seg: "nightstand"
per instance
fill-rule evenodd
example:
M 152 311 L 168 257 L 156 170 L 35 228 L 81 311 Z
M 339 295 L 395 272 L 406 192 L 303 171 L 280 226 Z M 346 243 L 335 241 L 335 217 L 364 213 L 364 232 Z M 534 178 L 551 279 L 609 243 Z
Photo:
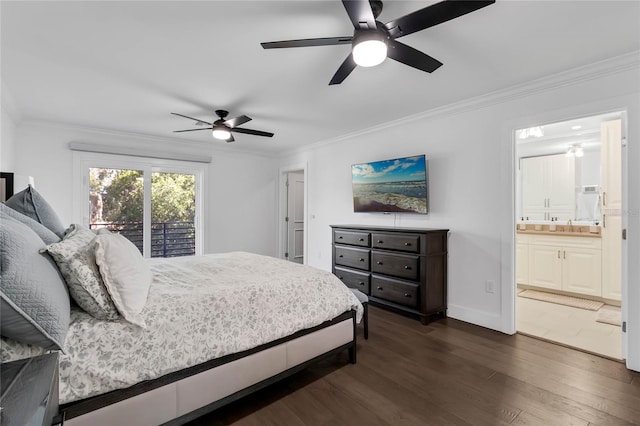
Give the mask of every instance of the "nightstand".
M 60 423 L 58 419 L 53 420 L 58 414 L 58 352 L 0 364 L 0 422 L 3 426 L 24 425 L 32 426 L 51 425 L 55 422 Z

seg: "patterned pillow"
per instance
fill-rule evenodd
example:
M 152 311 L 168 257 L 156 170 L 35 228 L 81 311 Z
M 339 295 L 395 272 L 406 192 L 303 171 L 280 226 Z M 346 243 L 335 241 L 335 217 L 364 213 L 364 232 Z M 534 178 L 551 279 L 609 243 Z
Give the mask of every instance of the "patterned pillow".
M 45 226 L 59 237 L 63 238 L 65 230 L 64 226 L 56 213 L 46 200 L 30 185 L 24 190 L 15 194 L 7 200 L 5 204 L 9 207 L 31 218 Z
M 140 314 L 146 303 L 152 276 L 148 266 L 137 247 L 123 235 L 107 233 L 98 235 L 93 241 L 96 261 L 105 285 L 119 313 L 128 321 L 142 327 L 146 327 L 144 320 Z
M 118 312 L 106 289 L 97 265 L 93 248 L 92 241 L 96 236 L 92 231 L 80 225 L 74 224 L 69 229 L 61 242 L 48 245 L 46 249 L 55 260 L 61 273 L 65 279 L 71 295 L 78 305 L 91 315 L 98 319 L 109 320 L 114 320 L 118 318 Z
M 3 336 L 22 342 L 48 349 L 63 349 L 64 344 L 69 325 L 70 311 L 69 296 L 63 280 L 54 263 L 48 255 L 39 253 L 44 244 L 38 235 L 25 225 L 13 219 L 6 217 L 0 223 L 0 331 Z

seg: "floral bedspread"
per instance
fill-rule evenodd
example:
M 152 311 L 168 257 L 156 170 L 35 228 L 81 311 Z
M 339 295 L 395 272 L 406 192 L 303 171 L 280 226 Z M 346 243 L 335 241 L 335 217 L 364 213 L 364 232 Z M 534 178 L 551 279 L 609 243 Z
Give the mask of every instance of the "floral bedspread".
M 270 257 L 241 252 L 221 254 L 165 259 L 150 259 L 149 264 L 154 277 L 142 315 L 147 325 L 146 330 L 122 320 L 112 321 L 99 320 L 76 308 L 71 313 L 70 329 L 65 342 L 65 353 L 60 356 L 60 403 L 66 403 L 122 388 L 225 355 L 245 350 L 319 324 L 351 309 L 357 309 L 357 321 L 362 317 L 362 305 L 340 280 L 328 272 Z

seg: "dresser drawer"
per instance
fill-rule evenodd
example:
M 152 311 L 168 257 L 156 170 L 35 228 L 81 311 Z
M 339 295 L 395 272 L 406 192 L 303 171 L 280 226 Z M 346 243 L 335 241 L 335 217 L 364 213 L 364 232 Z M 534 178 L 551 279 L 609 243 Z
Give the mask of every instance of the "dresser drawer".
M 360 272 L 350 270 L 340 267 L 334 267 L 334 274 L 346 285 L 351 288 L 355 288 L 359 290 L 368 295 L 370 294 L 370 273 Z
M 339 265 L 351 267 L 359 269 L 368 270 L 370 266 L 370 251 L 367 249 L 362 249 L 347 247 L 335 246 L 335 261 L 336 265 Z
M 371 256 L 371 268 L 372 272 L 412 280 L 419 280 L 419 269 L 420 257 L 416 255 L 408 255 L 396 254 L 378 251 L 372 251 Z
M 334 243 L 353 245 L 358 246 L 369 247 L 370 241 L 370 235 L 368 232 L 350 231 L 334 230 Z
M 381 277 L 372 276 L 371 281 L 371 296 L 377 297 L 383 299 L 413 308 L 418 308 L 419 294 L 419 285 Z
M 372 233 L 372 247 L 374 248 L 394 250 L 416 253 L 420 252 L 420 235 L 404 234 L 376 233 Z

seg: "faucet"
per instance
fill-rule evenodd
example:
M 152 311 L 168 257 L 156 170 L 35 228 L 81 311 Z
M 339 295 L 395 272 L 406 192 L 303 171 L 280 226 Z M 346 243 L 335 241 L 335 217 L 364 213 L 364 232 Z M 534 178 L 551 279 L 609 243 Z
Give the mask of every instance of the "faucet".
M 569 230 L 568 228 L 568 232 L 572 232 L 572 220 L 570 219 L 568 219 L 567 223 Z

